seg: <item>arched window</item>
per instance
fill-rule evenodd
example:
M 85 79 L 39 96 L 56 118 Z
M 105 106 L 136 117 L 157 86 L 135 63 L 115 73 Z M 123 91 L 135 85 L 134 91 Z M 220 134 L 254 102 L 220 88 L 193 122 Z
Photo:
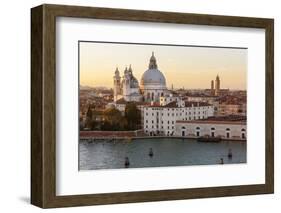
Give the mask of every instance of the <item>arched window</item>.
M 213 126 L 211 129 L 211 137 L 215 137 L 215 128 Z
M 226 132 L 226 138 L 230 138 L 230 132 Z
M 241 129 L 242 135 L 241 133 L 241 138 L 244 139 L 246 138 L 245 130 L 246 131 L 243 127 L 243 129 Z
M 230 131 L 230 129 L 228 128 L 226 128 L 226 131 Z
M 200 127 L 196 127 L 196 136 L 199 137 L 200 135 Z
M 186 129 L 183 125 L 182 128 L 182 129 Z

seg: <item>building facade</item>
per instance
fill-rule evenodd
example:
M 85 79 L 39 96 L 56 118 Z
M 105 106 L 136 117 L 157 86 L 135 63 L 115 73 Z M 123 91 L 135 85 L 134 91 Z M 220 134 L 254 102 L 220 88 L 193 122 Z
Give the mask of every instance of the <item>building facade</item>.
M 113 78 L 114 86 L 114 101 L 124 98 L 126 102 L 133 101 L 138 102 L 142 101 L 149 102 L 159 102 L 160 97 L 168 95 L 169 93 L 166 86 L 166 80 L 163 74 L 158 68 L 157 62 L 153 52 L 149 62 L 148 69 L 142 74 L 141 81 L 140 86 L 138 80 L 134 77 L 133 72 L 131 65 L 130 65 L 129 69 L 125 68 L 123 76 L 121 78 L 118 68 L 116 68 L 115 73 Z
M 221 117 L 221 119 L 216 117 L 217 118 L 210 118 L 202 120 L 186 121 L 177 121 L 175 127 L 176 125 L 175 134 L 176 136 L 185 137 L 195 137 L 193 138 L 202 137 L 219 137 L 223 139 L 244 140 L 246 140 L 247 136 L 246 127 L 246 122 L 245 117 L 241 119 L 233 120 L 229 119 L 226 117 Z
M 161 96 L 167 96 L 169 93 L 166 86 L 166 81 L 165 77 L 162 72 L 158 69 L 158 67 L 156 59 L 154 55 L 154 53 L 153 52 L 149 62 L 148 70 L 146 70 L 143 74 L 141 79 L 140 86 L 141 92 L 144 98 L 144 101 L 149 102 L 159 102 Z
M 174 136 L 176 128 L 175 127 L 177 121 L 187 121 L 207 118 L 214 115 L 214 108 L 209 104 L 201 102 L 188 102 L 181 100 L 177 101 L 172 101 L 165 105 L 147 106 L 143 106 L 143 124 L 144 132 L 148 135 L 154 136 L 159 135 Z
M 114 101 L 116 101 L 122 98 L 123 98 L 127 101 L 141 101 L 142 99 L 142 95 L 140 94 L 140 90 L 138 80 L 134 77 L 131 65 L 130 65 L 129 69 L 125 68 L 123 78 L 122 76 L 122 81 L 121 79 L 119 70 L 116 67 L 114 78 Z

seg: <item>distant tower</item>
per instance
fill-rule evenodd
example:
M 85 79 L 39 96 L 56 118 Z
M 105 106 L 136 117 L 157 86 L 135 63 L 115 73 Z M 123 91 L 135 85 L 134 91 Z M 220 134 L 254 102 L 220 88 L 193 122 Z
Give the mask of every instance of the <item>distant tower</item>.
M 132 75 L 132 71 L 131 64 L 129 65 L 128 74 L 131 75 Z
M 211 84 L 211 95 L 214 95 L 215 91 L 214 93 L 214 81 L 212 79 Z
M 220 92 L 220 79 L 218 75 L 216 76 L 215 85 L 215 95 L 218 96 Z
M 118 68 L 116 68 L 114 78 L 113 76 L 114 82 L 114 101 L 118 100 L 118 95 L 121 95 L 121 79 L 120 74 Z
M 132 71 L 130 67 L 128 71 L 128 68 L 126 67 L 124 71 L 123 82 L 123 86 L 122 84 L 123 88 L 122 89 L 124 98 L 126 99 L 124 100 L 127 100 L 127 96 L 131 95 L 130 94 L 130 78 Z

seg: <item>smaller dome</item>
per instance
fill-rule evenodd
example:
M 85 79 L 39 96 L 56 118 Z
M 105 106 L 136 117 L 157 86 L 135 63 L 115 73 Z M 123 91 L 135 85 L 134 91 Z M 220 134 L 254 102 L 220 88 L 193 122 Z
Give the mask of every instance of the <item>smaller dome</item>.
M 139 88 L 139 84 L 137 79 L 133 76 L 131 76 L 130 84 L 130 88 Z

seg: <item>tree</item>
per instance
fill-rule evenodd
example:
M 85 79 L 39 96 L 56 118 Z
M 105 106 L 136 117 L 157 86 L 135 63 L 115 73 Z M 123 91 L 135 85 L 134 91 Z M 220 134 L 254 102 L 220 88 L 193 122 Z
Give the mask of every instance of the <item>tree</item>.
M 88 109 L 86 114 L 87 118 L 92 119 L 92 115 L 91 104 L 90 106 L 89 104 Z
M 89 104 L 88 109 L 86 113 L 86 115 L 85 126 L 88 128 L 90 128 L 92 120 L 92 112 L 91 107 Z
M 137 107 L 135 103 L 130 102 L 126 104 L 125 111 L 125 117 L 127 121 L 128 125 L 128 130 L 136 130 L 140 124 L 141 122 L 141 115 L 140 111 Z
M 108 108 L 110 109 L 106 109 L 103 114 L 103 124 L 101 128 L 103 130 L 107 130 L 116 131 L 125 130 L 127 123 L 126 119 L 122 116 L 122 114 L 118 109 L 114 108 Z

